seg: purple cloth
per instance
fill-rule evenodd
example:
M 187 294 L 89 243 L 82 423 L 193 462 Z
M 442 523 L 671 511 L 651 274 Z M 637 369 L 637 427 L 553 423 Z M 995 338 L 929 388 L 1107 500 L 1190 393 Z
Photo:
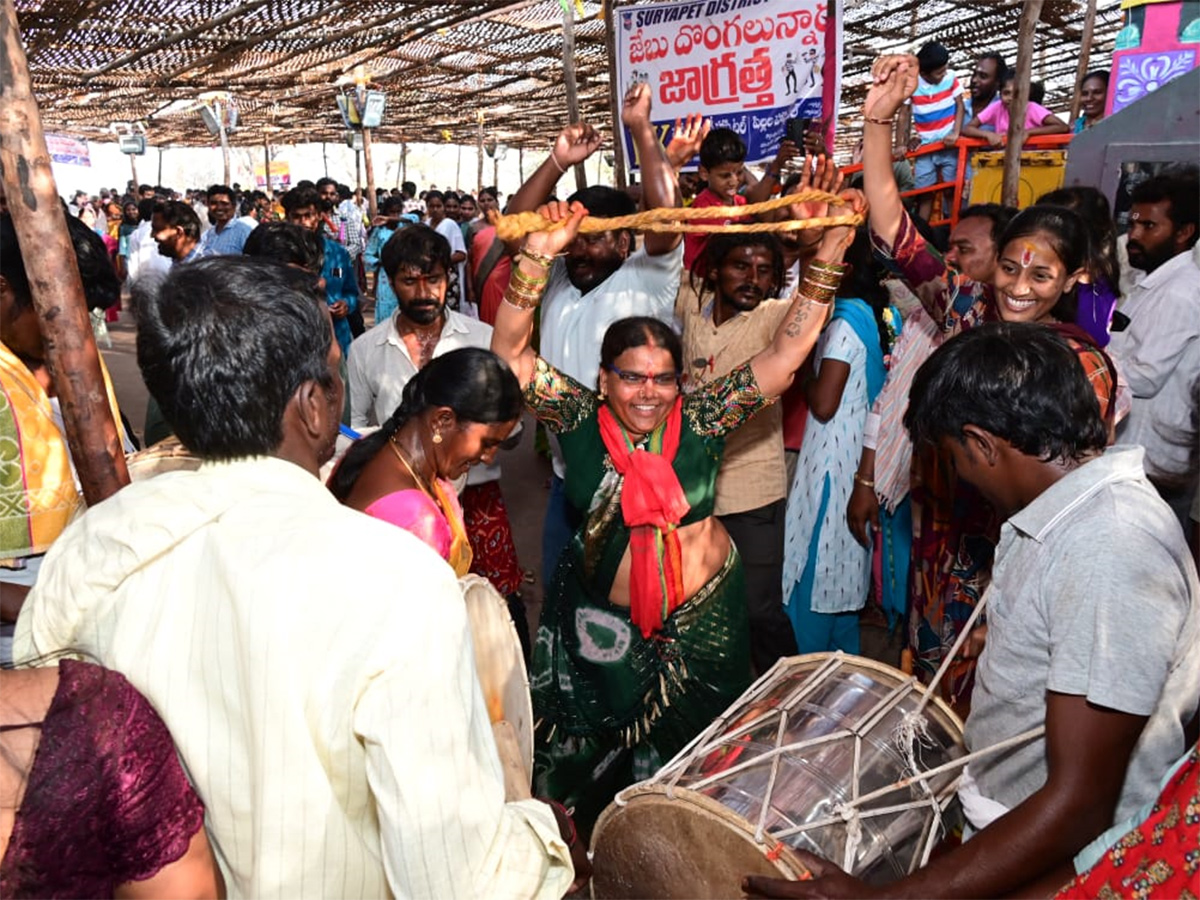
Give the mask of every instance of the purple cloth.
M 118 884 L 147 879 L 184 855 L 194 834 L 203 826 L 204 808 L 182 772 L 170 734 L 152 707 L 120 674 L 88 663 L 61 660 L 59 685 L 41 726 L 41 736 L 5 855 L 0 863 L 0 897 L 70 897 L 111 898 Z
M 1112 287 L 1105 280 L 1095 284 L 1077 283 L 1077 295 L 1078 303 L 1076 323 L 1092 337 L 1101 348 L 1106 347 L 1111 339 L 1111 325 L 1118 298 Z

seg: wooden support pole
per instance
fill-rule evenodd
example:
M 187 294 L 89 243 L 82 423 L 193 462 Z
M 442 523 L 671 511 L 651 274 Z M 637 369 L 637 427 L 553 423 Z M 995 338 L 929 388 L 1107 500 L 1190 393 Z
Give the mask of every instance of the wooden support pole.
M 617 0 L 604 0 L 603 4 L 609 76 L 609 98 L 612 121 L 612 127 L 614 154 L 614 178 L 617 189 L 625 189 L 628 183 L 625 156 L 624 132 L 620 117 L 622 95 L 618 84 L 616 62 L 616 42 L 613 6 Z
M 1075 83 L 1073 91 L 1068 124 L 1073 127 L 1080 113 L 1081 105 L 1081 92 L 1082 82 L 1089 68 L 1090 52 L 1092 47 L 1097 5 L 1096 0 L 1088 0 L 1081 40 Z
M 136 164 L 136 154 L 129 154 L 129 157 L 131 169 L 131 176 L 136 186 L 139 182 Z
M 563 68 L 568 120 L 571 124 L 581 122 L 576 77 L 575 56 L 574 9 L 571 0 L 567 0 L 563 7 Z M 574 168 L 577 191 L 587 187 L 586 173 L 582 163 L 577 163 Z
M 378 214 L 372 151 L 372 143 L 371 128 L 362 128 L 363 142 L 363 156 L 365 172 L 369 219 L 372 222 Z
M 219 134 L 223 160 L 224 179 L 222 183 L 227 186 L 231 184 L 230 150 L 228 140 L 228 133 L 226 128 L 225 119 L 226 110 L 219 101 L 215 105 L 219 126 Z
M 1018 206 L 1021 150 L 1025 137 L 1024 121 L 1028 104 L 1034 39 L 1044 0 L 1027 0 L 1023 5 L 1018 33 L 1018 45 L 1014 81 L 1016 92 L 1009 111 L 1010 122 L 1004 159 L 1002 197 L 1002 203 L 1013 207 Z
M 477 173 L 475 193 L 476 197 L 483 187 L 484 153 L 484 126 L 485 116 L 481 109 L 477 114 L 477 139 L 476 143 L 477 161 Z
M 269 196 L 273 196 L 271 173 L 271 155 L 269 142 L 265 141 L 263 146 L 264 152 L 265 191 Z
M 399 169 L 398 179 L 395 188 L 400 189 L 403 182 L 407 180 L 407 157 L 408 153 L 407 142 L 402 139 L 401 143 Z
M 156 184 L 161 186 L 164 182 L 163 177 L 164 150 L 161 146 L 158 149 L 158 156 L 157 179 Z
M 0 165 L 7 202 L 19 243 L 25 250 L 30 291 L 45 344 L 46 360 L 63 417 L 67 440 L 87 504 L 99 503 L 129 482 L 119 430 L 111 412 L 75 254 L 53 176 L 39 112 L 33 93 L 25 50 L 21 41 L 14 0 L 3 0 L 0 22 L 0 46 L 5 62 L 0 69 Z

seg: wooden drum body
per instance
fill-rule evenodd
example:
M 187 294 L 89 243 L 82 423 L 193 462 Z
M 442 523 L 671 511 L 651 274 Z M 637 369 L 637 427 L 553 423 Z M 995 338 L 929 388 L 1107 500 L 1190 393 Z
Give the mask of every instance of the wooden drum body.
M 961 721 L 939 698 L 925 699 L 924 689 L 912 678 L 883 664 L 838 653 L 805 655 L 781 660 L 727 711 L 652 778 L 624 790 L 602 814 L 593 833 L 594 873 L 591 886 L 594 897 L 739 897 L 741 877 L 750 873 L 797 879 L 806 873 L 790 848 L 812 851 L 871 883 L 900 878 L 922 865 L 958 808 L 951 809 L 958 772 L 922 774 L 963 754 Z

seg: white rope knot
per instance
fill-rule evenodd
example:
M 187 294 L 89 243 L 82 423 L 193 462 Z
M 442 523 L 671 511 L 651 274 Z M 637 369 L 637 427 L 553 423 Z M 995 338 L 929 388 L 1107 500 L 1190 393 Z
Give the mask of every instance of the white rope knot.
M 854 861 L 862 841 L 862 828 L 861 819 L 857 808 L 852 804 L 838 804 L 832 809 L 833 814 L 841 817 L 845 824 L 846 832 L 846 845 L 842 868 L 848 872 L 852 872 L 854 868 Z
M 904 711 L 893 732 L 892 741 L 903 757 L 907 775 L 911 777 L 917 776 L 923 772 L 922 748 L 930 748 L 935 746 L 935 742 L 929 732 L 929 723 L 924 715 L 917 711 Z

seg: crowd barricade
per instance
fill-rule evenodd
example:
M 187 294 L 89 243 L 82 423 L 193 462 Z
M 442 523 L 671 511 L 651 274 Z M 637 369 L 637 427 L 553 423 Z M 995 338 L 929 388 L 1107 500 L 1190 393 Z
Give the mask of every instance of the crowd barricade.
M 951 148 L 941 141 L 921 146 L 916 150 L 905 154 L 904 158 L 911 162 L 920 156 L 948 149 L 957 151 L 958 161 L 955 180 L 942 182 L 926 187 L 902 192 L 902 197 L 907 200 L 931 194 L 936 198 L 929 223 L 934 226 L 947 224 L 953 227 L 957 222 L 970 186 L 968 165 L 969 157 L 977 151 L 1003 153 L 1005 148 L 992 148 L 987 141 L 974 138 L 961 137 Z M 1023 161 L 1029 163 L 1024 157 L 1032 151 L 1063 151 L 1065 160 L 1065 150 L 1074 134 L 1054 134 L 1027 138 L 1022 147 Z M 942 214 L 941 194 L 947 191 L 953 192 L 949 216 Z M 862 163 L 840 168 L 848 183 L 853 175 L 862 171 Z M 1046 184 L 1034 192 L 1039 195 L 1059 185 Z

